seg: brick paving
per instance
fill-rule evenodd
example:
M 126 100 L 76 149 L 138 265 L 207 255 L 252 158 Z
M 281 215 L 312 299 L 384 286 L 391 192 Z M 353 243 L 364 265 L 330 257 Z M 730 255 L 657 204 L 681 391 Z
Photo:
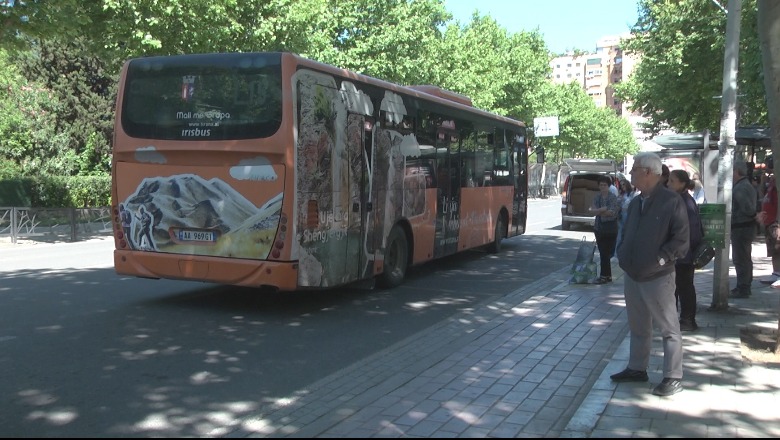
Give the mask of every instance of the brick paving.
M 224 437 L 670 437 L 780 437 L 780 366 L 752 365 L 741 357 L 739 327 L 756 324 L 770 331 L 777 326 L 777 307 L 780 291 L 759 284 L 757 280 L 771 272 L 761 257 L 764 245 L 757 242 L 754 248 L 755 282 L 752 298 L 731 300 L 728 311 L 709 312 L 712 292 L 712 268 L 696 272 L 696 282 L 699 298 L 698 331 L 684 334 L 684 392 L 665 398 L 651 395 L 652 387 L 661 380 L 662 356 L 660 335 L 655 338 L 648 383 L 612 383 L 607 376 L 624 368 L 628 357 L 628 332 L 622 292 L 622 272 L 613 264 L 615 282 L 607 285 L 571 285 L 567 268 L 431 327 L 323 379 L 292 395 L 268 403 L 261 412 L 211 434 Z

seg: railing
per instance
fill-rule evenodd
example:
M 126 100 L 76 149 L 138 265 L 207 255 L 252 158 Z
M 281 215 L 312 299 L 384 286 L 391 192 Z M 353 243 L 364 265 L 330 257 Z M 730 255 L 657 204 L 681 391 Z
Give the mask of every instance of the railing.
M 11 243 L 17 243 L 19 239 L 27 239 L 43 241 L 77 241 L 102 236 L 110 235 L 112 232 L 111 213 L 110 207 L 82 208 L 35 208 L 13 207 L 0 207 L 0 238 L 10 238 Z

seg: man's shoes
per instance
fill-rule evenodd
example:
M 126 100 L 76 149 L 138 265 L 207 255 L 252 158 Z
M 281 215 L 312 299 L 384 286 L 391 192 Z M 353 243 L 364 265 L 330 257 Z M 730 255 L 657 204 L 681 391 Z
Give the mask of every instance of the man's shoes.
M 741 291 L 737 288 L 733 289 L 732 289 L 730 293 L 730 297 L 735 298 L 748 298 L 751 296 L 751 292 L 747 291 Z
M 622 371 L 618 373 L 611 375 L 610 379 L 615 382 L 646 382 L 649 380 L 646 371 L 635 370 L 627 368 Z
M 668 378 L 664 378 L 662 382 L 653 389 L 652 394 L 660 396 L 670 396 L 677 393 L 681 392 L 683 389 L 682 384 L 680 379 Z
M 695 331 L 698 329 L 698 325 L 696 324 L 695 320 L 690 320 L 684 319 L 679 321 L 681 331 Z
M 610 283 L 612 282 L 612 278 L 610 277 L 602 276 L 594 280 L 594 284 L 603 284 Z

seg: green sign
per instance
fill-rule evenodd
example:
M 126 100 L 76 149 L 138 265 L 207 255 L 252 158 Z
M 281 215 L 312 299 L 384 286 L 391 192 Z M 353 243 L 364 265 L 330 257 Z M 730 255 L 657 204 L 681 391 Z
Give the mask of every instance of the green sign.
M 725 249 L 726 215 L 726 204 L 703 204 L 699 206 L 700 216 L 704 232 L 704 238 L 709 241 L 713 248 Z

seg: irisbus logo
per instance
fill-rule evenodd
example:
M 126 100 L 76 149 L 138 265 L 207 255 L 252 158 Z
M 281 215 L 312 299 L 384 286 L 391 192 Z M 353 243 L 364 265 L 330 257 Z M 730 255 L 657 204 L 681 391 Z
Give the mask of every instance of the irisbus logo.
M 185 129 L 181 131 L 181 136 L 184 137 L 210 136 L 210 129 L 201 129 L 198 128 L 194 129 Z

